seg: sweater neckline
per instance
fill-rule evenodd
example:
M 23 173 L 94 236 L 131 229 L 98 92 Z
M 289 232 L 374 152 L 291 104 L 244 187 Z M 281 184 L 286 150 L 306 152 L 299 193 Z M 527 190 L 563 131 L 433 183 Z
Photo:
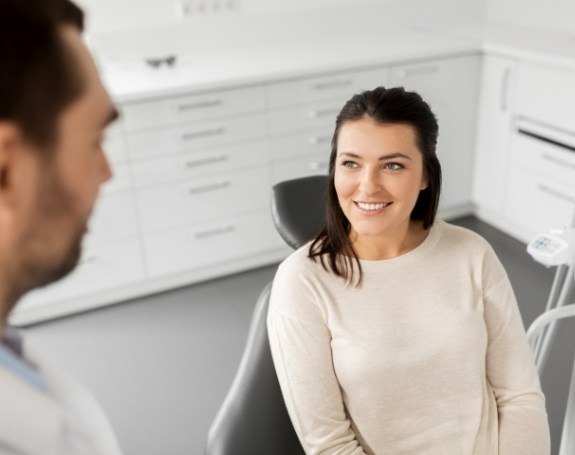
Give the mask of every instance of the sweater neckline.
M 393 258 L 377 260 L 370 260 L 360 259 L 359 262 L 362 268 L 362 271 L 367 273 L 380 271 L 391 267 L 395 268 L 399 266 L 405 266 L 416 263 L 429 253 L 435 246 L 441 234 L 445 222 L 441 220 L 436 219 L 431 227 L 427 236 L 420 244 L 413 249 L 403 254 Z

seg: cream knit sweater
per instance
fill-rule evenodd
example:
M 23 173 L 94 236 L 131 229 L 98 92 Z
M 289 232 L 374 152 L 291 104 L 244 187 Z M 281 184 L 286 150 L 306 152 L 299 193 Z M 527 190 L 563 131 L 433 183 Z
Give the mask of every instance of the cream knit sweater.
M 364 277 L 361 287 L 346 287 L 344 280 L 324 270 L 321 265 L 307 258 L 309 244 L 297 250 L 281 264 L 274 280 L 268 318 L 269 337 L 276 370 L 292 422 L 308 454 L 358 455 L 363 454 L 432 454 L 547 455 L 550 451 L 549 431 L 544 399 L 516 301 L 505 271 L 488 243 L 475 233 L 437 220 L 424 242 L 412 251 L 393 259 L 377 261 L 361 261 Z

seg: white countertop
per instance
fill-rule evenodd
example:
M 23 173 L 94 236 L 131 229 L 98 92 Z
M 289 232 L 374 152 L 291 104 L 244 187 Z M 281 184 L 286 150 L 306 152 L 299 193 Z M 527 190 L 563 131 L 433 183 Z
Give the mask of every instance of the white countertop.
M 175 68 L 162 67 L 158 69 L 147 67 L 142 61 L 133 61 L 110 68 L 104 73 L 104 80 L 116 102 L 130 102 L 151 98 L 180 94 L 185 91 L 197 92 L 265 82 L 339 71 L 454 55 L 467 54 L 480 51 L 478 41 L 471 39 L 457 39 L 431 35 L 406 29 L 376 35 L 362 36 L 354 35 L 352 40 L 330 39 L 318 41 L 268 44 L 248 49 L 238 49 L 228 52 L 216 52 L 180 57 Z
M 218 36 L 208 28 L 196 30 L 193 36 L 189 30 L 171 30 L 163 38 L 165 43 L 174 43 L 179 62 L 173 67 L 152 68 L 145 64 L 142 57 L 128 59 L 117 58 L 102 65 L 104 81 L 116 102 L 127 103 L 153 98 L 254 84 L 327 73 L 482 52 L 489 52 L 575 71 L 575 35 L 494 23 L 459 24 L 434 22 L 432 26 L 417 26 L 376 27 L 377 16 L 358 30 L 359 20 L 335 21 L 331 18 L 294 22 L 289 18 L 275 22 L 268 20 L 261 24 L 253 21 L 242 26 L 227 24 L 227 35 L 237 36 L 236 43 L 217 42 Z M 161 46 L 162 36 L 149 31 L 151 37 L 144 47 L 164 56 L 168 46 Z M 143 35 L 133 41 L 142 40 Z M 209 42 L 197 44 L 201 40 Z
M 480 42 L 482 51 L 506 56 L 529 62 L 542 64 L 575 72 L 575 31 L 571 34 L 550 30 L 493 22 L 483 22 L 474 24 L 460 25 L 448 24 L 436 25 L 432 27 L 420 27 L 419 30 L 428 32 L 438 36 L 476 40 Z

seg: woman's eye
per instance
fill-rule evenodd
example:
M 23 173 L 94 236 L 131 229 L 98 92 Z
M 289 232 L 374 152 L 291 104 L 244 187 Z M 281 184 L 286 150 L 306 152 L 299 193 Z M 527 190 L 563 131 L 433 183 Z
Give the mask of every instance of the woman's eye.
M 403 165 L 402 165 L 398 163 L 387 163 L 384 167 L 386 168 L 384 169 L 394 170 L 398 170 L 403 169 Z
M 357 163 L 356 163 L 352 161 L 345 161 L 341 164 L 345 167 L 350 168 L 356 168 L 358 166 Z

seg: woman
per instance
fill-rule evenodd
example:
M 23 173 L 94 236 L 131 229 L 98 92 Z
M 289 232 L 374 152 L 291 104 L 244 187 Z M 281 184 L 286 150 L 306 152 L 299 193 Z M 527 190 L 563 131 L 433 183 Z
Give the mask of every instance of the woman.
M 441 184 L 441 169 L 435 153 L 438 129 L 434 114 L 418 94 L 398 88 L 379 88 L 353 96 L 344 106 L 337 119 L 332 143 L 326 225 L 313 241 L 296 251 L 281 264 L 274 281 L 268 318 L 268 328 L 274 362 L 289 414 L 307 454 L 442 454 L 547 455 L 551 448 L 544 399 L 515 298 L 505 271 L 488 243 L 473 232 L 435 219 Z

